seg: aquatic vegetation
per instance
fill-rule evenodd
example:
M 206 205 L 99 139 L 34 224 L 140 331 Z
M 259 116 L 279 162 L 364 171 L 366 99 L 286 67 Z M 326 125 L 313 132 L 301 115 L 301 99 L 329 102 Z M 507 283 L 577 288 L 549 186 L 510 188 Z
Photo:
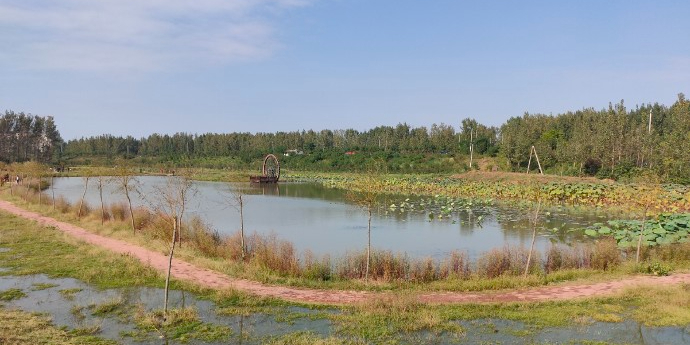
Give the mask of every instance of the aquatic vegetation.
M 655 219 L 646 220 L 644 223 L 644 232 L 641 220 L 611 220 L 605 223 L 597 223 L 585 229 L 585 235 L 596 238 L 607 236 L 615 239 L 619 247 L 624 248 L 631 248 L 637 246 L 639 236 L 642 231 L 642 245 L 651 247 L 666 244 L 681 243 L 690 241 L 688 234 L 690 234 L 690 213 L 682 214 L 661 214 Z
M 377 180 L 368 183 L 367 188 L 372 188 L 380 194 L 391 194 L 459 198 L 490 203 L 495 200 L 516 202 L 541 200 L 548 203 L 572 206 L 603 207 L 613 207 L 631 211 L 642 209 L 648 206 L 651 212 L 656 213 L 667 212 L 674 213 L 690 211 L 690 186 L 671 184 L 653 185 L 616 183 L 604 181 L 599 182 L 562 180 L 542 182 L 536 178 L 534 180 L 524 179 L 517 175 L 499 179 L 484 179 L 431 175 L 381 175 Z M 296 180 L 318 182 L 328 187 L 350 190 L 360 190 L 365 187 L 362 178 L 354 174 L 303 174 L 294 176 Z M 641 204 L 641 195 L 649 196 L 649 205 Z

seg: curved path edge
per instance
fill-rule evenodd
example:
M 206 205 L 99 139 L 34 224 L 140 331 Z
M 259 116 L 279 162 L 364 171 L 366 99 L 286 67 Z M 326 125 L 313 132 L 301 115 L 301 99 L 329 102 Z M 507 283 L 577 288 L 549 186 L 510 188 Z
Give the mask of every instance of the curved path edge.
M 662 285 L 690 283 L 690 273 L 679 273 L 662 277 L 648 276 L 636 276 L 619 280 L 589 284 L 548 286 L 514 290 L 506 292 L 480 292 L 476 293 L 456 292 L 423 292 L 416 295 L 418 300 L 423 303 L 444 304 L 467 303 L 510 302 L 537 302 L 601 296 L 617 293 L 626 288 L 638 285 Z M 198 284 L 204 287 L 221 290 L 231 288 L 258 296 L 276 298 L 299 303 L 343 305 L 366 301 L 368 299 L 385 296 L 387 294 L 359 291 L 308 289 L 270 285 L 244 279 L 232 278 L 219 272 L 197 266 L 182 260 L 173 258 L 171 274 L 174 278 Z M 131 256 L 161 272 L 166 272 L 168 265 L 168 256 L 121 240 L 95 234 L 83 228 L 26 210 L 4 200 L 0 200 L 0 209 L 20 217 L 33 220 L 42 225 L 53 227 L 75 238 L 114 252 Z

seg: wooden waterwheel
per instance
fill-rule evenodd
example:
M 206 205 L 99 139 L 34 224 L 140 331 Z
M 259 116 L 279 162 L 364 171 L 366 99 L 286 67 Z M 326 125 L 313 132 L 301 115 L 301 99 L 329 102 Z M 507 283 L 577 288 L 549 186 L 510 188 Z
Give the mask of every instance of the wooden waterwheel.
M 280 165 L 278 160 L 276 156 L 272 154 L 268 154 L 264 159 L 262 167 L 262 176 L 250 176 L 250 181 L 253 183 L 277 183 L 279 179 L 280 175 Z

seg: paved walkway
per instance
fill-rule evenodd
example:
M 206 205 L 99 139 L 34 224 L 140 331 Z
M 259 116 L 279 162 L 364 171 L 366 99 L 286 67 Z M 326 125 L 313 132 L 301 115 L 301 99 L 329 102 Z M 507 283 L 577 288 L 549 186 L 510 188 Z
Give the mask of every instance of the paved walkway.
M 420 302 L 438 304 L 504 302 L 533 302 L 559 300 L 607 295 L 622 291 L 625 288 L 640 284 L 651 285 L 660 285 L 690 283 L 690 272 L 661 277 L 647 276 L 637 276 L 615 281 L 589 284 L 551 286 L 514 290 L 506 292 L 483 292 L 475 293 L 453 292 L 440 292 L 420 293 L 416 296 Z M 353 291 L 308 289 L 269 285 L 243 279 L 236 279 L 215 271 L 200 267 L 178 259 L 173 259 L 172 276 L 179 280 L 183 280 L 214 289 L 224 289 L 231 288 L 259 296 L 276 298 L 294 302 L 305 303 L 342 305 L 360 302 L 383 295 L 383 293 Z M 53 227 L 83 241 L 109 250 L 116 253 L 128 254 L 161 272 L 166 272 L 168 264 L 168 256 L 124 241 L 95 234 L 80 227 L 32 212 L 18 207 L 11 203 L 0 200 L 0 209 L 24 218 L 34 220 L 43 225 Z

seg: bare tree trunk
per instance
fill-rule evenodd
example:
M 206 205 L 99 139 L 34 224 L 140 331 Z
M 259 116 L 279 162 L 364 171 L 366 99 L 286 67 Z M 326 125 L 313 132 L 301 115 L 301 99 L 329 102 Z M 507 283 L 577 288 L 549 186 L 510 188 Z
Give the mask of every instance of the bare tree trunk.
M 636 254 L 636 264 L 639 264 L 640 255 L 642 243 L 642 241 L 644 234 L 646 220 L 646 216 L 648 208 L 646 207 L 643 215 L 641 229 L 640 235 L 638 239 L 637 249 Z
M 178 221 L 177 217 L 174 217 L 172 237 L 171 246 L 169 254 L 169 261 L 168 266 L 165 283 L 164 300 L 164 318 L 167 318 L 167 312 L 169 293 L 169 285 L 173 258 L 176 239 L 175 236 L 177 232 L 177 223 Z
M 80 202 L 77 216 L 79 220 L 81 216 L 82 207 L 84 202 L 85 195 L 87 191 L 89 178 L 88 175 L 85 179 L 85 188 Z
M 99 188 L 98 186 L 99 192 L 100 201 L 101 209 L 101 223 L 103 226 L 105 217 L 105 212 L 103 198 L 102 190 L 103 188 L 103 178 L 104 177 L 100 176 L 98 178 Z
M 51 183 L 52 201 L 52 205 L 54 211 L 55 209 L 55 201 L 54 184 L 54 175 L 51 175 Z
M 26 191 L 24 199 L 27 200 L 28 200 L 29 192 L 30 192 L 31 180 L 29 179 L 25 188 L 26 188 Z M 26 175 L 25 178 L 26 180 Z
M 368 281 L 369 271 L 370 271 L 371 251 L 371 226 L 372 212 L 371 205 L 368 209 L 368 241 L 367 250 L 366 267 L 365 280 Z
M 40 173 L 38 176 L 37 192 L 38 190 L 38 201 L 39 207 L 40 207 L 42 200 L 42 191 L 41 186 L 42 178 Z
M 532 256 L 534 250 L 534 246 L 536 238 L 537 229 L 538 215 L 540 210 L 541 202 L 539 200 L 533 219 L 531 220 L 533 233 L 532 236 L 531 244 L 528 256 L 524 274 L 524 277 L 527 277 L 528 274 Z
M 241 226 L 240 232 L 241 238 L 241 250 L 242 260 L 244 261 L 246 257 L 246 249 L 245 238 L 243 222 L 243 201 L 244 203 L 241 193 L 238 197 L 240 210 Z
M 182 233 L 181 235 L 182 228 L 183 220 L 182 220 L 186 205 L 186 197 L 182 196 L 181 197 L 181 207 L 180 214 L 178 220 L 178 225 L 177 229 L 178 237 L 178 242 L 181 249 L 182 247 Z
M 131 227 L 134 235 L 135 233 L 136 235 L 136 230 L 135 225 L 133 212 L 131 200 L 128 190 L 126 186 L 124 189 L 125 191 L 125 195 L 128 202 L 129 211 L 130 215 Z

